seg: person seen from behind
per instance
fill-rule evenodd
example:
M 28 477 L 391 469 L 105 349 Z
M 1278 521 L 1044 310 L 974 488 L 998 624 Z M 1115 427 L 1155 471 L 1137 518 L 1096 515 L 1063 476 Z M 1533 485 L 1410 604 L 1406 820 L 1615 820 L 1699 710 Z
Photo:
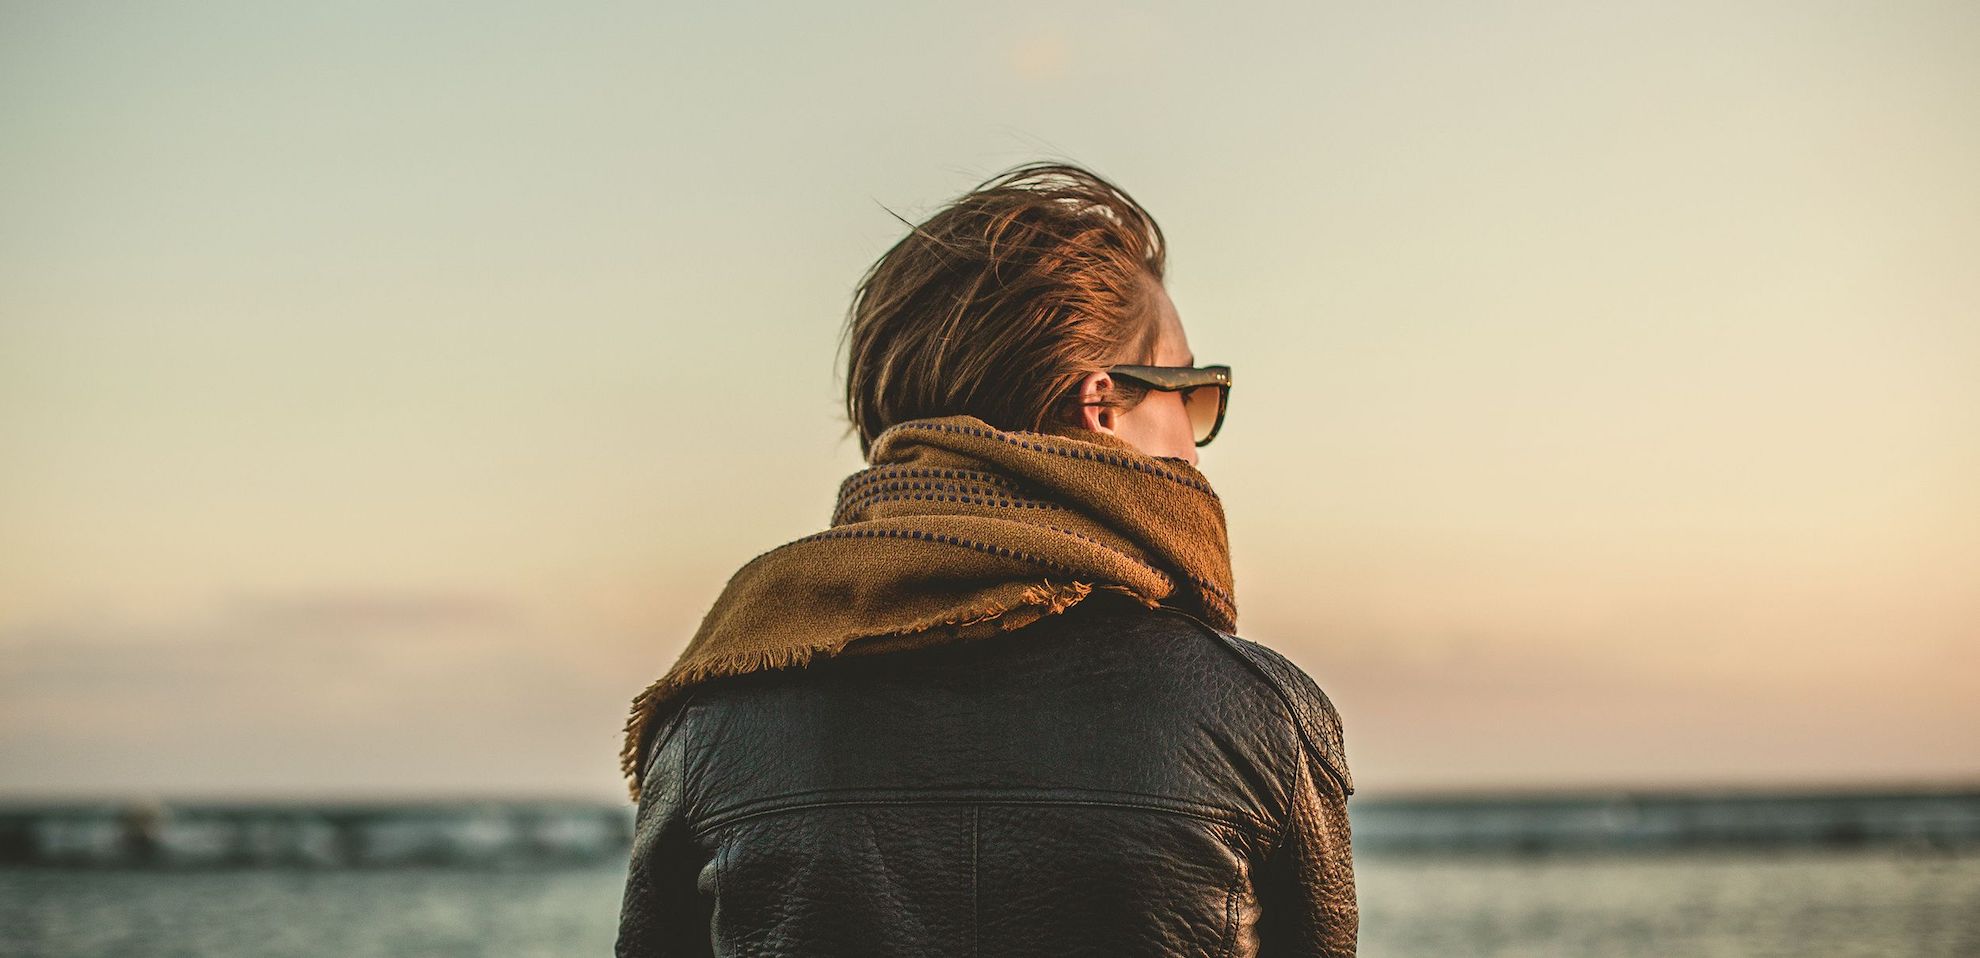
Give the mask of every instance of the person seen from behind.
M 1224 510 L 1198 455 L 1223 429 L 1233 379 L 1229 365 L 1200 364 L 1164 283 L 1167 244 L 1154 219 L 1119 187 L 1079 165 L 1037 161 L 993 176 L 915 226 L 860 279 L 846 321 L 846 413 L 867 465 L 842 481 L 828 525 L 754 557 L 735 572 L 672 667 L 634 699 L 620 759 L 638 810 L 615 953 L 623 958 L 703 956 L 1351 956 L 1359 921 L 1346 800 L 1353 793 L 1338 712 L 1312 677 L 1269 645 L 1240 637 Z M 738 505 L 755 481 L 737 477 Z

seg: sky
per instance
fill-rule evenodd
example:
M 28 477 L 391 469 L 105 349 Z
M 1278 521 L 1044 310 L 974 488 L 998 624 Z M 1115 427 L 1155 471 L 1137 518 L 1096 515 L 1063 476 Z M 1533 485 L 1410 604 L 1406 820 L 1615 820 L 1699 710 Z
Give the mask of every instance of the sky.
M 842 322 L 859 274 L 915 221 L 997 171 L 1037 158 L 1078 162 L 1116 181 L 1154 214 L 1172 243 L 1167 284 L 1199 360 L 1234 367 L 1230 417 L 1201 460 L 1229 518 L 1242 635 L 1281 651 L 1313 675 L 1341 711 L 1359 795 L 1483 789 L 1871 786 L 1980 781 L 1980 97 L 1980 8 L 1968 3 L 820 4 L 427 4 L 4 4 L 0 24 L 0 796 L 623 795 L 615 763 L 628 700 L 670 665 L 732 572 L 757 553 L 827 526 L 838 482 L 864 464 L 843 417 Z

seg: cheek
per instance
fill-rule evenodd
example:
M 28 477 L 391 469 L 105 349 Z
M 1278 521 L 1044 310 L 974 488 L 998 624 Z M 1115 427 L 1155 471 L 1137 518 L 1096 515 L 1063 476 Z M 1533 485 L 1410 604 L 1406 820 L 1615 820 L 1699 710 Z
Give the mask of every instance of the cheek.
M 1165 399 L 1165 420 L 1171 428 L 1181 433 L 1193 433 L 1187 405 L 1183 400 L 1180 392 L 1160 393 Z

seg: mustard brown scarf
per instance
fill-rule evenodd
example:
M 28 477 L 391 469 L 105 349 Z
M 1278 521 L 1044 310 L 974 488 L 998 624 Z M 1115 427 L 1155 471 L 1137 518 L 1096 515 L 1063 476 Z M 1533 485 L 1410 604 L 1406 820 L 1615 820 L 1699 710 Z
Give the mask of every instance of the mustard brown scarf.
M 842 482 L 830 528 L 762 553 L 735 573 L 672 668 L 633 700 L 620 763 L 637 803 L 647 731 L 689 686 L 710 678 L 806 665 L 816 655 L 873 654 L 995 635 L 1065 610 L 1099 588 L 1125 593 L 1150 608 L 1173 605 L 1224 631 L 1236 631 L 1236 611 L 1225 516 L 1220 499 L 1202 473 L 1184 459 L 1149 456 L 1115 435 L 1067 426 L 1054 433 L 1000 430 L 973 416 L 960 415 L 899 422 L 873 439 L 866 467 Z

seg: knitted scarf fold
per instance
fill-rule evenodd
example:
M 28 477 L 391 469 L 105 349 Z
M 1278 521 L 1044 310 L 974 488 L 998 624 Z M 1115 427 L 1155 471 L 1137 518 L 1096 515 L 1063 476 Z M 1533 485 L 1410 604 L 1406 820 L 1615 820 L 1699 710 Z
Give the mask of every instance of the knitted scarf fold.
M 1236 631 L 1236 611 L 1225 516 L 1219 498 L 1203 474 L 1184 459 L 1148 456 L 1117 436 L 1072 426 L 1053 433 L 1000 430 L 973 416 L 960 415 L 899 422 L 873 439 L 866 467 L 842 482 L 830 527 L 762 553 L 734 574 L 671 669 L 632 700 L 620 762 L 637 803 L 648 732 L 691 685 L 710 678 L 806 665 L 814 656 L 874 654 L 995 635 L 1063 611 L 1100 588 L 1125 593 L 1148 607 L 1177 607 L 1224 631 Z

